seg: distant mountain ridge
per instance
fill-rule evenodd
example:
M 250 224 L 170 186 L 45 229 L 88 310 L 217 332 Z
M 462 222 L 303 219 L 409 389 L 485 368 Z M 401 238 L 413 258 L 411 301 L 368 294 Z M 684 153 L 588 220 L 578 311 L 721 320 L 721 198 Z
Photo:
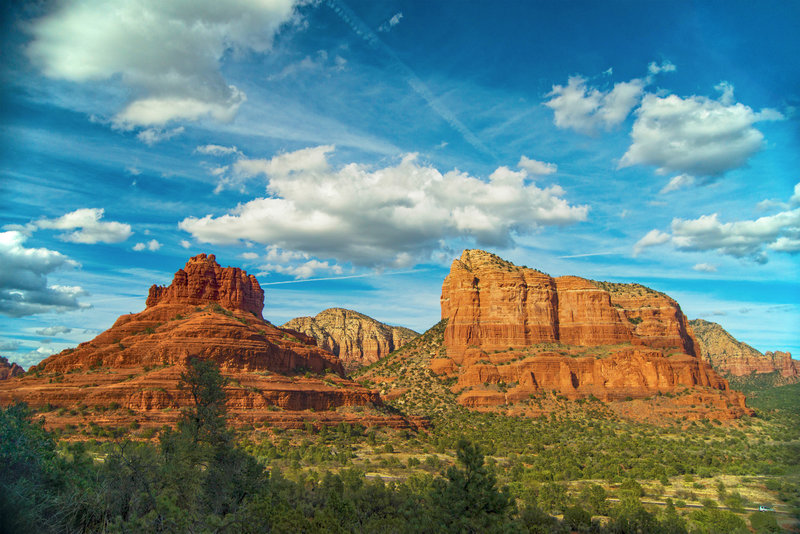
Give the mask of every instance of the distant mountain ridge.
M 693 319 L 690 323 L 701 346 L 704 359 L 710 363 L 717 371 L 739 377 L 757 374 L 779 373 L 781 377 L 790 381 L 800 381 L 800 361 L 791 359 L 791 353 L 778 351 L 763 354 L 749 345 L 737 340 L 719 324 L 701 319 Z
M 319 346 L 338 356 L 346 371 L 350 372 L 361 367 L 375 362 L 420 336 L 417 332 L 403 327 L 388 325 L 356 311 L 340 308 L 329 308 L 312 317 L 299 317 L 291 320 L 281 326 L 281 328 L 293 330 L 314 338 Z

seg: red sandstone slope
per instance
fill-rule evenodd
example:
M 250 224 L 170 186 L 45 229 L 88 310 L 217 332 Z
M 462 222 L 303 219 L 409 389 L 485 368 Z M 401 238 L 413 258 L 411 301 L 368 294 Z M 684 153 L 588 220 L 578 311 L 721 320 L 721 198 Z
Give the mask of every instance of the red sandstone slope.
M 701 359 L 697 342 L 678 304 L 667 296 L 639 285 L 599 283 L 571 276 L 554 278 L 533 269 L 519 267 L 483 251 L 467 250 L 454 262 L 443 286 L 441 301 L 442 318 L 447 320 L 444 336 L 447 358 L 431 359 L 431 369 L 458 379 L 454 390 L 460 393 L 459 402 L 472 407 L 501 406 L 523 401 L 546 391 L 554 391 L 573 399 L 592 396 L 609 401 L 688 392 L 699 395 L 710 409 L 705 412 L 719 418 L 732 418 L 748 412 L 742 394 L 728 390 L 728 383 Z
M 377 421 L 400 425 L 407 424 L 398 417 L 388 417 L 374 410 L 382 405 L 378 394 L 344 378 L 342 365 L 336 356 L 316 346 L 314 340 L 300 333 L 279 329 L 261 318 L 264 294 L 255 278 L 236 268 L 220 268 L 213 255 L 202 254 L 190 259 L 168 287 L 151 286 L 146 309 L 139 313 L 121 316 L 111 328 L 90 341 L 47 358 L 24 377 L 6 381 L 0 387 L 0 403 L 23 401 L 40 406 L 114 405 L 134 411 L 137 421 L 156 423 L 175 421 L 178 408 L 190 402 L 187 395 L 176 387 L 187 360 L 193 357 L 215 360 L 232 384 L 227 388 L 229 408 L 235 419 L 242 421 L 270 421 L 281 424 L 296 424 L 304 420 L 339 421 L 353 418 L 333 410 L 349 407 L 371 408 Z M 57 418 L 50 415 L 47 422 L 58 424 Z M 302 410 L 315 410 L 313 415 Z

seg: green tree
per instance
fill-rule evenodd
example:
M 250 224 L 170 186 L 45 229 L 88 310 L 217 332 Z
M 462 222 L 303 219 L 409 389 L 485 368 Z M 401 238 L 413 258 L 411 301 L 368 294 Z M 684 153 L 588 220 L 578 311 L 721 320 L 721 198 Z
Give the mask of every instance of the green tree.
M 446 471 L 446 480 L 439 479 L 435 481 L 433 499 L 435 506 L 434 513 L 439 516 L 442 525 L 447 532 L 499 532 L 508 521 L 513 502 L 506 486 L 498 490 L 496 476 L 484 463 L 484 457 L 479 447 L 462 438 L 457 445 L 457 459 L 461 468 L 451 467 Z

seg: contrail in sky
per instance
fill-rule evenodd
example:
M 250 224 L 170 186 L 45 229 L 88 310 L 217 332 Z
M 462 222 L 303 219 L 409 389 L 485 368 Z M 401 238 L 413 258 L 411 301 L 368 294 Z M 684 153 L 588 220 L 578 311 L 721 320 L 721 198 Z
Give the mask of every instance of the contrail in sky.
M 617 255 L 621 253 L 615 252 L 599 252 L 595 253 L 590 253 L 571 255 L 557 257 L 560 259 L 576 258 L 583 257 L 597 256 L 610 255 Z
M 427 271 L 430 269 L 412 269 L 412 270 L 388 272 L 381 273 L 377 272 L 354 275 L 334 277 L 327 277 L 303 279 L 274 282 L 259 283 L 262 286 L 273 285 L 292 284 L 319 281 L 338 280 L 382 276 L 405 274 Z
M 404 76 L 408 84 L 419 96 L 423 98 L 434 111 L 453 128 L 460 133 L 467 142 L 475 148 L 495 159 L 498 157 L 448 109 L 436 99 L 427 86 L 382 40 L 346 5 L 338 0 L 326 0 L 326 4 L 360 37 L 371 47 L 389 57 L 392 61 L 392 66 Z

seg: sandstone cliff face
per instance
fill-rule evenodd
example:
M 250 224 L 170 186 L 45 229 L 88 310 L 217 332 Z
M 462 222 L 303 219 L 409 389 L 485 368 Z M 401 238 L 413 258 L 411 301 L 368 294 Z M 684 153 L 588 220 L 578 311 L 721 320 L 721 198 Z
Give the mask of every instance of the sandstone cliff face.
M 47 358 L 25 377 L 4 381 L 0 387 L 0 405 L 22 400 L 34 406 L 49 405 L 71 408 L 77 405 L 116 404 L 149 421 L 175 421 L 179 413 L 176 409 L 188 404 L 191 400 L 177 388 L 180 375 L 190 358 L 212 359 L 231 380 L 228 390 L 228 408 L 240 420 L 279 420 L 286 411 L 294 413 L 285 420 L 296 422 L 311 414 L 302 411 L 328 412 L 349 407 L 379 408 L 382 404 L 378 394 L 343 377 L 344 369 L 336 356 L 316 345 L 313 339 L 301 333 L 280 329 L 262 319 L 263 293 L 256 280 L 239 269 L 218 267 L 213 256 L 200 255 L 190 259 L 185 268 L 178 271 L 170 287 L 152 286 L 145 311 L 121 316 L 111 328 L 90 341 Z M 314 420 L 325 420 L 326 416 L 315 413 Z M 407 424 L 395 416 L 398 425 Z
M 360 313 L 340 308 L 331 308 L 321 312 L 314 317 L 300 317 L 291 320 L 280 327 L 302 333 L 314 338 L 319 346 L 338 356 L 346 371 L 350 372 L 362 366 L 371 364 L 416 338 L 419 334 L 406 328 L 387 325 Z
M 572 399 L 594 397 L 607 401 L 642 398 L 666 394 L 702 393 L 715 408 L 714 417 L 726 419 L 750 412 L 741 393 L 729 391 L 728 383 L 700 358 L 700 349 L 687 320 L 674 300 L 663 294 L 640 285 L 596 282 L 571 276 L 553 278 L 536 270 L 516 266 L 484 251 L 467 250 L 454 262 L 443 286 L 441 301 L 442 319 L 448 322 L 443 334 L 447 358 L 435 358 L 430 361 L 430 370 L 457 379 L 453 389 L 460 403 L 472 407 L 504 406 L 525 401 L 544 392 L 553 391 Z M 703 417 L 704 412 L 695 410 L 692 417 Z
M 752 347 L 737 340 L 719 324 L 701 319 L 689 321 L 703 349 L 703 357 L 718 371 L 736 376 L 770 373 L 777 371 L 785 378 L 800 377 L 800 361 L 793 360 L 790 353 L 777 351 L 763 354 Z
M 145 305 L 149 308 L 160 304 L 201 306 L 216 303 L 227 309 L 234 309 L 249 312 L 261 320 L 264 301 L 264 293 L 255 277 L 247 274 L 239 268 L 227 267 L 223 268 L 218 265 L 214 255 L 201 254 L 190 259 L 184 267 L 176 272 L 172 284 L 167 287 L 152 285 Z
M 628 343 L 678 351 L 694 356 L 698 355 L 696 343 L 688 328 L 688 322 L 675 301 L 660 293 L 636 285 L 599 283 L 571 276 L 553 278 L 536 270 L 516 266 L 484 251 L 467 250 L 454 262 L 443 286 L 441 301 L 442 317 L 449 319 L 445 335 L 449 356 L 460 363 L 473 348 L 484 352 L 529 346 L 540 343 L 557 342 L 569 345 L 594 346 Z
M 4 380 L 18 376 L 19 376 L 25 373 L 24 369 L 16 363 L 10 363 L 7 358 L 0 357 L 0 380 Z

